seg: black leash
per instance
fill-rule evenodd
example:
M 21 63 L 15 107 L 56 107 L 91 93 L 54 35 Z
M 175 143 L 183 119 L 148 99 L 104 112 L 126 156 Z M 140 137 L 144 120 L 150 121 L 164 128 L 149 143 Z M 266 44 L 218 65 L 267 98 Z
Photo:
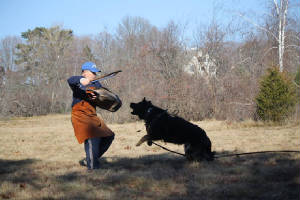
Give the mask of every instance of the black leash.
M 154 142 L 151 142 L 154 144 L 158 146 L 167 151 L 180 155 L 185 157 L 187 155 L 174 151 L 173 151 L 158 144 Z
M 253 152 L 241 153 L 231 154 L 215 155 L 214 157 L 215 159 L 227 157 L 239 156 L 246 155 L 256 154 L 271 153 L 300 153 L 300 151 L 286 150 L 283 150 L 279 151 L 263 151 Z M 152 141 L 152 144 L 154 144 L 165 150 L 170 152 L 173 153 L 186 157 L 186 155 L 175 151 L 173 151 L 156 143 Z
M 250 152 L 245 153 L 229 154 L 225 154 L 217 156 L 214 156 L 214 158 L 220 158 L 227 157 L 238 156 L 245 155 L 256 154 L 271 153 L 300 153 L 300 151 L 284 150 L 280 150 L 282 151 L 266 151 Z

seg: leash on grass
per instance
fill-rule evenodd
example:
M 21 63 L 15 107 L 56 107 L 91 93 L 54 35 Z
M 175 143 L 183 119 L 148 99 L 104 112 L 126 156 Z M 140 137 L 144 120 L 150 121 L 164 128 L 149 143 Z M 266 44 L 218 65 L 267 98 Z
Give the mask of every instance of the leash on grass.
M 279 151 L 261 151 L 253 152 L 241 153 L 231 154 L 227 154 L 215 155 L 214 157 L 215 159 L 227 157 L 239 156 L 246 155 L 256 154 L 271 153 L 300 153 L 300 151 L 286 150 L 281 150 Z M 156 143 L 152 141 L 152 144 L 156 144 L 154 145 L 158 146 L 163 149 L 172 153 L 180 155 L 186 157 L 186 155 L 175 151 L 173 151 Z
M 156 143 L 152 141 L 152 144 L 154 144 L 165 150 L 170 152 L 173 153 L 186 157 L 186 155 L 178 152 L 174 151 L 171 150 Z
M 230 154 L 226 154 L 214 156 L 214 158 L 220 158 L 227 157 L 238 156 L 245 155 L 256 154 L 271 153 L 300 153 L 300 151 L 286 150 L 279 150 L 277 151 L 264 151 L 250 152 L 242 153 Z

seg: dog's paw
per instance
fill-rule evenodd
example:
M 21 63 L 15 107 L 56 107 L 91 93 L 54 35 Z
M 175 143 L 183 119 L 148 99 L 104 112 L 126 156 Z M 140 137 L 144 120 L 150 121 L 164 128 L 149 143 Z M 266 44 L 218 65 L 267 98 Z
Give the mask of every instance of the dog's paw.
M 141 142 L 139 142 L 135 145 L 138 146 L 139 146 L 143 143 Z
M 152 146 L 152 141 L 150 140 L 148 141 L 147 142 L 148 146 Z
M 139 141 L 136 145 L 137 146 L 139 146 L 143 143 L 149 140 L 149 136 L 148 135 L 144 135 Z

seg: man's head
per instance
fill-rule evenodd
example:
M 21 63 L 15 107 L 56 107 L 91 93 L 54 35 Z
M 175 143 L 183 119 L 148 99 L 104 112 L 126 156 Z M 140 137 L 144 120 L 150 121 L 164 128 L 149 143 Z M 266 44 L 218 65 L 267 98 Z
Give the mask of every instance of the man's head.
M 97 69 L 96 64 L 92 62 L 86 62 L 82 65 L 81 70 L 82 68 L 82 76 L 91 80 L 96 77 L 96 73 L 99 72 L 101 72 L 101 70 Z

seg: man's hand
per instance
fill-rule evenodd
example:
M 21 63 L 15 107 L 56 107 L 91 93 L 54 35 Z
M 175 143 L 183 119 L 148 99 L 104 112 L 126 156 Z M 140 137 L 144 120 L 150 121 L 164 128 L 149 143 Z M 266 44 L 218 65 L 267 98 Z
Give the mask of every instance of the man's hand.
M 87 78 L 82 78 L 81 77 L 80 82 L 83 86 L 88 86 L 86 85 L 90 84 L 90 80 Z
M 97 98 L 97 94 L 93 92 L 92 92 L 88 94 L 90 100 L 95 100 Z
M 94 100 L 100 95 L 98 93 L 90 89 L 87 89 L 86 92 L 89 100 Z

